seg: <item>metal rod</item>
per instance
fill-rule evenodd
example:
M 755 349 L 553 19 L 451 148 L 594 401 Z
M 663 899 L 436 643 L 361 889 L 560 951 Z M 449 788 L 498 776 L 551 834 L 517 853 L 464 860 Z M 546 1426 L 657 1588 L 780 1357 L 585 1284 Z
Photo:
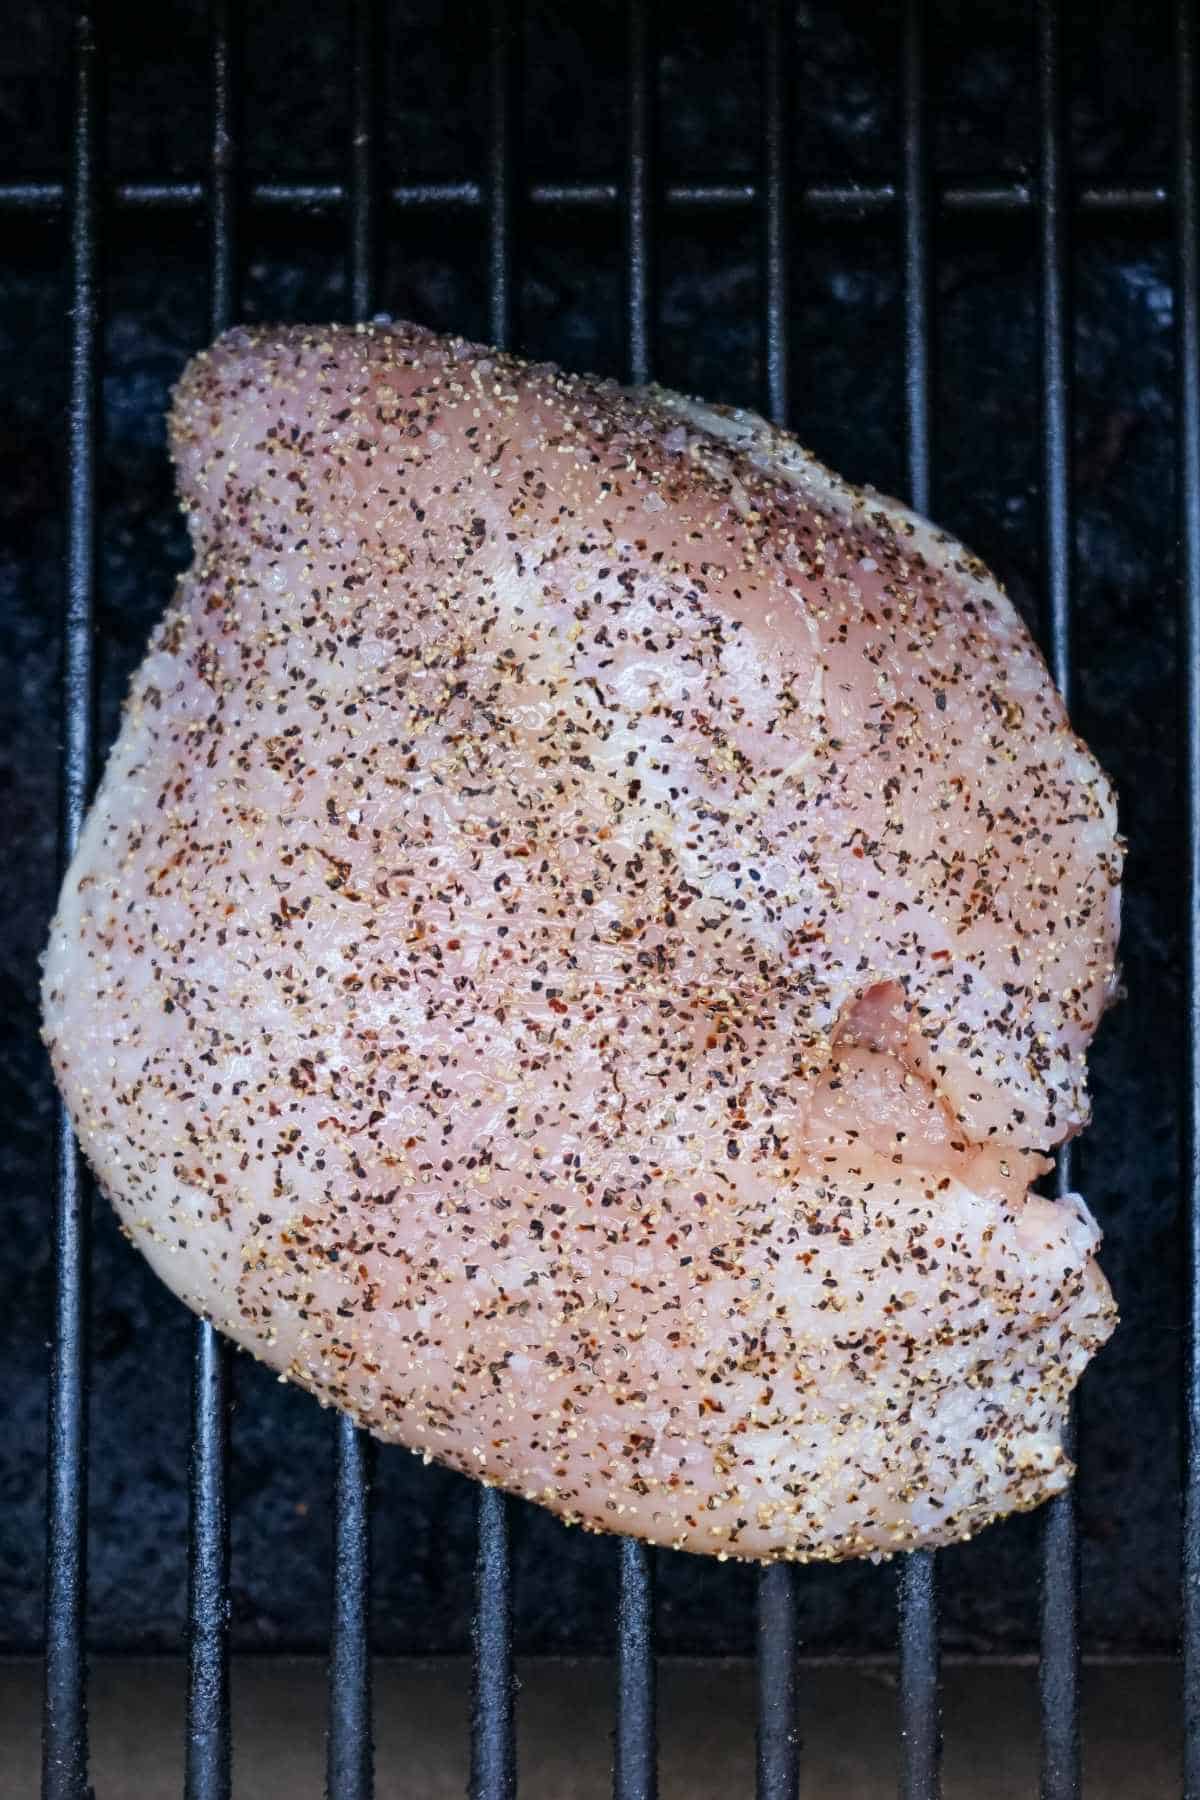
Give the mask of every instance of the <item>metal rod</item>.
M 1049 1502 L 1043 1522 L 1040 1621 L 1039 1697 L 1041 1724 L 1041 1793 L 1044 1800 L 1075 1800 L 1081 1791 L 1081 1749 L 1079 1707 L 1078 1570 L 1077 1521 L 1073 1489 Z M 1074 1455 L 1074 1425 L 1070 1422 L 1063 1438 L 1067 1455 Z M 1070 1181 L 1059 1164 L 1059 1183 Z
M 334 1549 L 325 1786 L 330 1800 L 370 1800 L 374 1790 L 374 1763 L 370 1637 L 371 1517 L 372 1440 L 347 1417 L 339 1416 L 335 1422 Z M 354 321 L 366 321 L 374 311 L 377 266 L 379 67 L 380 22 L 378 0 L 355 0 L 351 24 L 351 134 L 347 255 L 350 308 Z
M 211 1325 L 201 1320 L 196 1327 L 193 1355 L 193 1429 L 190 1463 L 190 1521 L 188 1602 L 188 1669 L 185 1786 L 186 1800 L 229 1800 L 231 1789 L 231 1757 L 228 1656 L 228 1523 L 226 1481 L 228 1449 L 228 1386 L 227 1347 Z
M 656 1800 L 658 1789 L 656 1738 L 657 1674 L 654 1647 L 654 1582 L 653 1553 L 648 1546 L 631 1538 L 620 1541 L 619 1566 L 616 1720 L 614 1739 L 613 1800 Z
M 649 7 L 644 0 L 628 0 L 625 169 L 624 173 L 625 357 L 627 379 L 640 384 L 650 380 L 653 358 L 653 269 L 654 99 L 656 64 Z M 654 1591 L 652 1551 L 639 1541 L 623 1539 L 618 1550 L 617 1659 L 613 1776 L 613 1800 L 655 1800 L 658 1790 L 656 1702 L 657 1674 L 654 1641 Z
M 237 10 L 232 0 L 211 0 L 212 114 L 209 178 L 210 325 L 214 336 L 227 329 L 235 317 L 237 278 L 237 128 L 236 51 L 233 39 Z
M 764 403 L 768 418 L 780 426 L 787 425 L 789 397 L 790 194 L 789 161 L 790 10 L 782 0 L 766 0 L 763 35 L 763 281 Z M 796 1573 L 794 1566 L 782 1563 L 762 1568 L 757 1581 L 757 1693 L 756 1800 L 794 1800 L 799 1786 L 799 1740 L 797 1694 L 797 1620 Z
M 937 1586 L 934 1560 L 931 1552 L 915 1551 L 903 1557 L 899 1571 L 900 1649 L 899 1694 L 902 1760 L 900 1786 L 901 1800 L 935 1800 L 940 1792 L 941 1745 Z
M 808 183 L 795 189 L 792 203 L 799 212 L 820 217 L 857 219 L 892 212 L 902 201 L 901 189 L 891 182 Z M 935 207 L 955 215 L 1016 215 L 1031 212 L 1038 202 L 1033 186 L 1026 181 L 974 178 L 938 184 L 933 197 Z M 1071 197 L 1071 208 L 1083 215 L 1168 217 L 1172 191 L 1165 184 L 1085 183 Z M 247 187 L 245 203 L 266 209 L 313 213 L 341 211 L 347 204 L 347 184 L 338 180 L 298 181 L 262 180 Z M 487 205 L 487 183 L 467 179 L 394 184 L 381 194 L 394 209 L 476 209 Z M 186 211 L 204 206 L 207 186 L 199 180 L 142 180 L 117 181 L 110 196 L 122 210 Z M 752 209 L 762 204 L 762 189 L 755 181 L 663 183 L 659 193 L 666 207 L 679 210 Z M 623 204 L 624 186 L 616 182 L 571 181 L 533 183 L 521 197 L 532 207 L 616 209 Z M 55 215 L 67 204 L 67 188 L 60 181 L 34 179 L 0 182 L 0 210 Z
M 651 36 L 651 16 L 647 0 L 628 0 L 627 122 L 625 172 L 625 272 L 626 360 L 628 380 L 637 383 L 648 381 L 653 358 L 653 319 L 652 218 L 654 170 L 653 137 L 653 108 L 656 68 Z
M 88 1738 L 85 1642 L 88 1436 L 90 1189 L 67 1110 L 59 1099 L 56 1116 L 56 1184 L 53 1221 L 54 1277 L 53 1347 L 49 1383 L 46 1537 L 45 1637 L 42 1792 L 45 1800 L 88 1800 Z M 67 418 L 67 527 L 63 624 L 63 751 L 60 776 L 60 854 L 64 863 L 75 853 L 93 774 L 93 635 L 97 535 L 96 466 L 99 417 L 98 167 L 101 148 L 99 50 L 91 6 L 81 5 L 75 20 L 73 111 L 69 197 L 70 252 L 69 379 Z
M 512 1583 L 508 1500 L 500 1489 L 480 1488 L 477 1507 L 476 1591 L 473 1627 L 473 1669 L 469 1793 L 472 1800 L 509 1800 L 516 1794 L 516 1762 L 512 1628 Z M 487 256 L 489 337 L 502 349 L 510 344 L 514 318 L 512 184 L 512 122 L 515 111 L 514 43 L 517 26 L 517 0 L 491 0 L 489 35 L 491 125 L 485 193 L 488 207 Z
M 356 1429 L 351 1420 L 341 1415 L 337 1421 L 335 1447 L 333 1605 L 329 1674 L 329 1723 L 327 1741 L 326 1777 L 328 1800 L 370 1800 L 374 1790 L 370 1640 L 369 1634 L 371 1547 L 370 1511 L 372 1443 L 365 1433 Z
M 768 415 L 778 426 L 787 424 L 789 395 L 788 315 L 790 259 L 789 135 L 788 131 L 790 46 L 785 22 L 789 11 L 782 0 L 766 0 L 763 47 L 764 162 L 763 181 L 764 215 L 764 280 L 765 396 Z
M 1197 21 L 1193 0 L 1180 0 L 1176 12 L 1177 133 L 1175 183 L 1178 452 L 1177 489 L 1180 559 L 1181 638 L 1187 765 L 1187 858 L 1186 933 L 1188 1034 L 1185 1052 L 1183 1179 L 1187 1202 L 1188 1310 L 1182 1572 L 1184 1800 L 1200 1800 L 1200 135 L 1196 93 Z
M 488 336 L 493 345 L 506 346 L 511 343 L 514 318 L 512 132 L 514 69 L 514 8 L 511 0 L 491 0 L 489 34 L 490 124 L 486 185 L 488 296 Z
M 1037 24 L 1038 99 L 1040 123 L 1039 218 L 1042 495 L 1045 641 L 1054 681 L 1069 704 L 1071 696 L 1071 598 L 1073 563 L 1073 531 L 1071 507 L 1071 347 L 1069 218 L 1060 16 L 1058 0 L 1040 0 Z M 1078 1613 L 1078 1560 L 1075 1492 L 1073 1488 L 1051 1501 L 1043 1514 L 1039 1682 L 1042 1800 L 1077 1800 L 1081 1790 Z M 1071 1152 L 1064 1144 L 1057 1156 L 1056 1187 L 1060 1196 L 1071 1189 Z M 1068 1427 L 1066 1449 L 1073 1450 L 1073 1426 Z
M 905 0 L 902 52 L 903 155 L 903 233 L 906 472 L 910 504 L 918 511 L 927 512 L 932 504 L 932 426 L 931 421 L 932 355 L 930 185 L 925 114 L 925 9 L 922 0 Z
M 194 1329 L 191 1448 L 189 1478 L 188 1676 L 185 1781 L 186 1800 L 228 1800 L 231 1793 L 231 1748 L 228 1649 L 229 1613 L 229 1534 L 227 1492 L 229 1377 L 229 1347 L 207 1320 L 199 1320 Z M 209 182 L 209 325 L 213 337 L 228 328 L 235 316 L 237 288 L 237 114 L 235 20 L 234 0 L 212 0 L 210 12 L 212 101 Z
M 1065 129 L 1063 111 L 1060 7 L 1056 0 L 1041 0 L 1038 10 L 1038 88 L 1041 151 L 1038 190 L 1038 223 L 1041 303 L 1042 443 L 1043 520 L 1048 657 L 1055 682 L 1068 705 L 1071 699 L 1070 623 L 1071 619 L 1072 533 L 1070 494 L 1071 465 L 1069 216 L 1066 204 Z
M 800 1743 L 797 1692 L 797 1630 L 798 1609 L 794 1566 L 783 1562 L 766 1567 L 759 1574 L 757 1597 L 757 1679 L 756 1800 L 794 1800 L 799 1791 Z
M 905 441 L 909 500 L 918 511 L 929 511 L 933 490 L 932 399 L 933 323 L 931 301 L 930 192 L 925 105 L 925 10 L 922 0 L 905 0 L 902 43 L 904 335 L 905 343 Z M 903 1558 L 899 1578 L 899 1674 L 902 1760 L 900 1790 L 903 1800 L 935 1800 L 940 1791 L 941 1737 L 940 1700 L 940 1663 L 936 1565 L 930 1552 L 915 1552 Z
M 512 1592 L 507 1500 L 503 1493 L 493 1488 L 479 1489 L 477 1517 L 476 1609 L 473 1627 L 474 1662 L 469 1793 L 472 1800 L 511 1800 L 516 1792 L 516 1762 L 513 1705 L 512 1640 Z
M 356 0 L 353 8 L 351 70 L 352 134 L 349 185 L 349 280 L 351 313 L 356 322 L 369 319 L 375 307 L 379 241 L 378 221 L 380 192 L 378 131 L 380 78 L 380 23 L 379 0 Z

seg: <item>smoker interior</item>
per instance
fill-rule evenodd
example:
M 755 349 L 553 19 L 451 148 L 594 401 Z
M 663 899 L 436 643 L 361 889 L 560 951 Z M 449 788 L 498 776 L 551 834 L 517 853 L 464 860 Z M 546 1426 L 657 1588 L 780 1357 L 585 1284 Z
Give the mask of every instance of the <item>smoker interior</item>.
M 1074 719 L 1117 783 L 1130 849 L 1123 958 L 1127 996 L 1092 1053 L 1095 1124 L 1072 1153 L 1072 1175 L 1101 1221 L 1123 1324 L 1080 1391 L 1078 1502 L 1058 1513 L 1012 1520 L 935 1559 L 942 1648 L 966 1656 L 1036 1653 L 1044 1609 L 1051 1633 L 1046 1716 L 1060 1722 L 1046 1792 L 1072 1794 L 1071 1533 L 1077 1529 L 1083 1653 L 1175 1654 L 1180 1638 L 1180 1512 L 1189 1243 L 1181 1202 L 1186 1088 L 1189 744 L 1181 684 L 1200 523 L 1177 549 L 1178 470 L 1189 467 L 1187 359 L 1176 349 L 1195 211 L 1192 129 L 1178 79 L 1190 9 L 1135 1 L 1069 7 L 749 3 L 734 7 L 505 4 L 473 14 L 427 0 L 392 6 L 138 7 L 113 0 L 79 86 L 80 31 L 68 6 L 33 8 L 0 54 L 4 242 L 0 305 L 0 604 L 12 674 L 0 686 L 8 851 L 0 877 L 0 976 L 6 1001 L 0 1154 L 8 1228 L 0 1291 L 8 1405 L 0 1446 L 0 1650 L 23 1656 L 43 1649 L 49 1343 L 55 1324 L 56 1105 L 37 1035 L 36 962 L 55 895 L 63 754 L 87 717 L 79 679 L 95 681 L 95 756 L 113 739 L 123 689 L 187 553 L 163 446 L 168 388 L 218 317 L 321 320 L 379 309 L 609 374 L 644 373 L 715 399 L 781 411 L 807 446 L 850 478 L 919 497 L 995 567 L 1069 682 Z M 663 1655 L 751 1657 L 765 1628 L 767 1699 L 793 1629 L 803 1656 L 867 1657 L 896 1649 L 898 1576 L 911 1587 L 903 1692 L 911 1793 L 932 1793 L 934 1689 L 921 1587 L 897 1565 L 806 1568 L 763 1588 L 756 1570 L 676 1554 L 637 1557 L 514 1503 L 483 1515 L 510 1532 L 513 1636 L 517 1657 L 605 1655 L 623 1643 L 627 1793 L 645 1792 L 647 1668 L 636 1613 L 654 1575 L 653 1641 Z M 90 1237 L 86 1642 L 94 1652 L 182 1654 L 220 1614 L 221 1592 L 187 1596 L 194 1325 L 95 1207 Z M 330 1641 L 337 1433 L 331 1416 L 239 1357 L 229 1435 L 229 1642 L 235 1652 L 324 1653 Z M 381 1655 L 467 1656 L 475 1598 L 477 1494 L 465 1480 L 390 1448 L 375 1458 L 370 1643 Z M 508 1791 L 503 1709 L 489 1716 L 486 1653 L 478 1745 L 477 1791 Z M 75 686 L 63 701 L 64 568 L 94 605 L 94 635 L 74 624 Z M 65 409 L 91 353 L 98 379 L 96 438 L 69 436 Z M 355 1669 L 354 1542 L 343 1531 L 341 1676 Z M 104 309 L 94 344 L 72 303 L 94 270 Z M 774 1772 L 760 1757 L 760 1792 L 788 1792 L 789 1748 Z M 75 134 L 82 99 L 94 109 L 94 163 Z M 505 1563 L 483 1559 L 484 1588 L 503 1603 Z M 483 1633 L 504 1674 L 503 1605 Z M 214 163 L 214 84 L 230 130 Z M 81 1795 L 78 1764 L 46 1791 Z M 350 1745 L 365 1722 L 342 1686 Z M 96 531 L 95 588 L 87 588 L 87 524 Z M 361 1762 L 338 1794 L 366 1793 Z M 95 512 L 81 482 L 95 456 Z

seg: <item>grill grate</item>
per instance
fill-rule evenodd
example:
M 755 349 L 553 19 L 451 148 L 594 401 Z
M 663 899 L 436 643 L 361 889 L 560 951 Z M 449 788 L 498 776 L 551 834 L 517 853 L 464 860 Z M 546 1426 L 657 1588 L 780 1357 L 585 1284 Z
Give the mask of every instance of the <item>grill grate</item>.
M 351 70 L 352 133 L 346 182 L 260 182 L 244 189 L 239 179 L 237 6 L 211 0 L 212 137 L 207 181 L 120 182 L 110 192 L 117 207 L 142 211 L 207 208 L 210 237 L 210 324 L 215 335 L 237 316 L 238 217 L 244 207 L 345 213 L 351 315 L 371 317 L 379 246 L 389 210 L 468 209 L 484 214 L 489 336 L 500 345 L 513 339 L 516 214 L 519 206 L 622 209 L 624 224 L 626 369 L 637 382 L 653 374 L 655 213 L 658 208 L 756 210 L 762 230 L 765 410 L 782 423 L 788 415 L 789 228 L 792 217 L 897 213 L 901 230 L 908 489 L 918 510 L 933 502 L 931 240 L 938 213 L 1036 213 L 1041 279 L 1042 504 L 1046 565 L 1046 642 L 1057 685 L 1070 697 L 1072 567 L 1069 238 L 1074 215 L 1172 215 L 1177 245 L 1181 601 L 1187 672 L 1190 1017 L 1187 1156 L 1191 1270 L 1200 1268 L 1200 763 L 1200 177 L 1197 167 L 1195 4 L 1176 6 L 1177 134 L 1174 192 L 1158 185 L 1072 184 L 1066 163 L 1059 5 L 1039 6 L 1037 46 L 1040 165 L 1036 181 L 932 183 L 927 144 L 923 0 L 905 0 L 902 73 L 903 170 L 899 184 L 788 184 L 789 57 L 783 0 L 765 0 L 762 43 L 762 165 L 758 182 L 661 184 L 655 161 L 655 49 L 649 0 L 630 0 L 624 181 L 516 185 L 513 156 L 518 97 L 517 0 L 492 0 L 489 33 L 490 132 L 484 178 L 385 186 L 380 182 L 379 0 L 354 0 Z M 71 254 L 62 850 L 74 850 L 91 784 L 99 353 L 98 264 L 104 215 L 102 56 L 90 4 L 76 13 L 70 180 L 0 183 L 0 210 L 66 212 Z M 84 1642 L 87 1456 L 88 1189 L 67 1117 L 59 1108 L 55 1231 L 56 1287 L 49 1429 L 44 1766 L 45 1800 L 88 1800 Z M 197 1324 L 194 1341 L 187 1773 L 190 1800 L 222 1800 L 232 1791 L 228 1667 L 228 1351 L 209 1325 Z M 346 1420 L 335 1423 L 335 1567 L 327 1779 L 332 1800 L 368 1800 L 373 1789 L 369 1641 L 371 1446 Z M 470 1791 L 481 1800 L 516 1794 L 509 1502 L 492 1489 L 478 1500 L 475 1649 Z M 1080 1793 L 1077 1523 L 1071 1492 L 1045 1510 L 1041 1618 L 1042 1793 L 1046 1800 L 1069 1800 Z M 619 1800 L 649 1800 L 657 1792 L 652 1552 L 630 1541 L 619 1543 L 614 1791 Z M 936 1566 L 930 1555 L 903 1558 L 899 1578 L 901 1791 L 910 1800 L 932 1800 L 939 1790 L 940 1730 Z M 758 1576 L 759 1699 L 757 1789 L 761 1800 L 785 1800 L 797 1792 L 800 1769 L 796 1652 L 799 1600 L 795 1569 L 774 1566 Z M 1200 1793 L 1200 1288 L 1192 1285 L 1184 1567 L 1185 1795 Z M 1069 1153 L 1059 1154 L 1058 1189 L 1070 1186 Z
M 793 205 L 800 215 L 865 217 L 891 212 L 903 206 L 903 186 L 888 182 L 807 183 L 795 189 Z M 1036 209 L 1038 196 L 1032 183 L 1018 179 L 999 181 L 977 179 L 936 184 L 937 206 L 954 215 L 1020 214 Z M 1172 191 L 1162 184 L 1104 182 L 1080 183 L 1072 199 L 1083 216 L 1119 217 L 1168 214 L 1172 207 Z M 244 198 L 254 207 L 291 214 L 345 212 L 349 196 L 346 184 L 336 181 L 260 181 L 250 184 Z M 752 181 L 728 182 L 666 182 L 659 196 L 668 208 L 686 211 L 755 210 L 763 204 L 762 186 Z M 487 183 L 470 180 L 392 184 L 385 193 L 395 211 L 488 209 Z M 125 180 L 114 184 L 110 198 L 121 211 L 189 211 L 206 205 L 206 184 L 184 180 Z M 623 186 L 608 182 L 532 182 L 520 197 L 531 209 L 617 210 L 625 205 Z M 70 205 L 70 188 L 55 180 L 0 181 L 0 211 L 55 213 Z

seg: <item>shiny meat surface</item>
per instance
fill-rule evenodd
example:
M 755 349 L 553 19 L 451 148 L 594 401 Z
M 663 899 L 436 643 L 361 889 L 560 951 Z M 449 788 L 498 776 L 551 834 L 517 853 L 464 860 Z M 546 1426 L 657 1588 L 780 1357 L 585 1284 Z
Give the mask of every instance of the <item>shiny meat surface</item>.
M 85 1149 L 128 1232 L 173 1289 L 258 1356 L 381 1435 L 597 1526 L 717 1555 L 841 1557 L 951 1540 L 1065 1485 L 1061 1427 L 1070 1390 L 1115 1318 L 1084 1203 L 1028 1194 L 1050 1148 L 1086 1123 L 1085 1050 L 1113 987 L 1121 853 L 1112 797 L 1007 598 L 969 553 L 888 499 L 851 490 L 763 422 L 656 391 L 633 393 L 399 326 L 237 330 L 192 363 L 175 396 L 171 439 L 196 557 L 141 669 L 51 932 L 43 982 L 47 1040 Z

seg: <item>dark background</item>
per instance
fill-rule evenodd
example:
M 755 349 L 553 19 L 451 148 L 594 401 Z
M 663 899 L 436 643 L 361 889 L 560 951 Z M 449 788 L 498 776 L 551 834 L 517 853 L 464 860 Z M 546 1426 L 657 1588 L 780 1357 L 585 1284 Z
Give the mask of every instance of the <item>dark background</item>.
M 1163 212 L 1081 220 L 1074 246 L 1078 575 L 1075 717 L 1118 784 L 1130 847 L 1124 956 L 1129 999 L 1105 1025 L 1093 1059 L 1096 1120 L 1079 1153 L 1077 1178 L 1108 1233 L 1104 1258 L 1125 1322 L 1083 1384 L 1081 1518 L 1086 1648 L 1167 1649 L 1176 1637 L 1178 1425 L 1182 1328 L 1176 1117 L 1183 992 L 1173 877 L 1182 840 L 1176 705 L 1170 220 Z M 0 254 L 0 628 L 9 667 L 0 680 L 0 811 L 7 837 L 0 877 L 0 1358 L 0 1649 L 35 1649 L 40 1632 L 45 1391 L 51 1284 L 52 1091 L 37 1037 L 37 959 L 54 899 L 66 343 L 64 221 L 9 213 Z M 119 1236 L 99 1205 L 94 1252 L 90 1633 L 97 1648 L 178 1649 L 184 1621 L 190 1319 Z M 101 746 L 110 742 L 124 685 L 186 553 L 163 443 L 168 388 L 206 333 L 206 235 L 201 208 L 184 213 L 117 212 L 107 219 L 99 664 Z M 1023 216 L 940 219 L 937 244 L 937 516 L 986 556 L 1036 622 L 1040 558 L 1036 223 Z M 793 223 L 792 424 L 805 443 L 847 475 L 895 491 L 903 485 L 901 225 L 897 212 Z M 317 1648 L 327 1630 L 332 1419 L 240 1357 L 232 1438 L 234 1643 L 240 1648 Z M 656 373 L 724 402 L 761 403 L 761 218 L 747 207 L 659 216 Z M 796 5 L 792 148 L 795 182 L 899 179 L 899 13 L 876 0 Z M 524 180 L 621 178 L 626 13 L 615 0 L 526 6 L 520 161 Z M 469 1484 L 392 1448 L 379 1455 L 374 1594 L 377 1645 L 396 1652 L 463 1651 L 469 1639 L 473 1509 Z M 976 0 L 934 8 L 929 84 L 935 166 L 941 176 L 1027 176 L 1037 160 L 1032 9 Z M 1066 52 L 1076 177 L 1167 181 L 1173 88 L 1166 6 L 1082 0 L 1069 11 Z M 314 0 L 277 0 L 248 9 L 244 137 L 251 178 L 340 178 L 346 169 L 348 52 L 340 10 Z M 387 180 L 482 177 L 487 150 L 486 9 L 412 0 L 391 8 L 384 70 Z M 657 6 L 662 179 L 751 180 L 760 159 L 759 13 L 742 4 Z M 115 178 L 203 177 L 209 131 L 204 8 L 137 3 L 110 9 L 110 159 Z M 580 367 L 622 373 L 622 215 L 540 207 L 520 217 L 518 347 Z M 611 1633 L 615 1549 L 515 1506 L 518 1651 L 604 1649 Z M 462 209 L 386 215 L 380 307 L 446 329 L 485 332 L 484 215 Z M 0 180 L 66 175 L 71 37 L 66 9 L 22 8 L 0 51 Z M 346 316 L 345 220 L 253 208 L 243 218 L 242 315 L 299 319 Z M 940 1558 L 948 1647 L 1021 1650 L 1035 1641 L 1039 1523 L 1010 1521 Z M 660 1645 L 667 1651 L 742 1652 L 752 1648 L 752 1571 L 660 1553 Z M 804 1572 L 798 1589 L 808 1649 L 875 1650 L 892 1642 L 894 1570 L 866 1565 Z

